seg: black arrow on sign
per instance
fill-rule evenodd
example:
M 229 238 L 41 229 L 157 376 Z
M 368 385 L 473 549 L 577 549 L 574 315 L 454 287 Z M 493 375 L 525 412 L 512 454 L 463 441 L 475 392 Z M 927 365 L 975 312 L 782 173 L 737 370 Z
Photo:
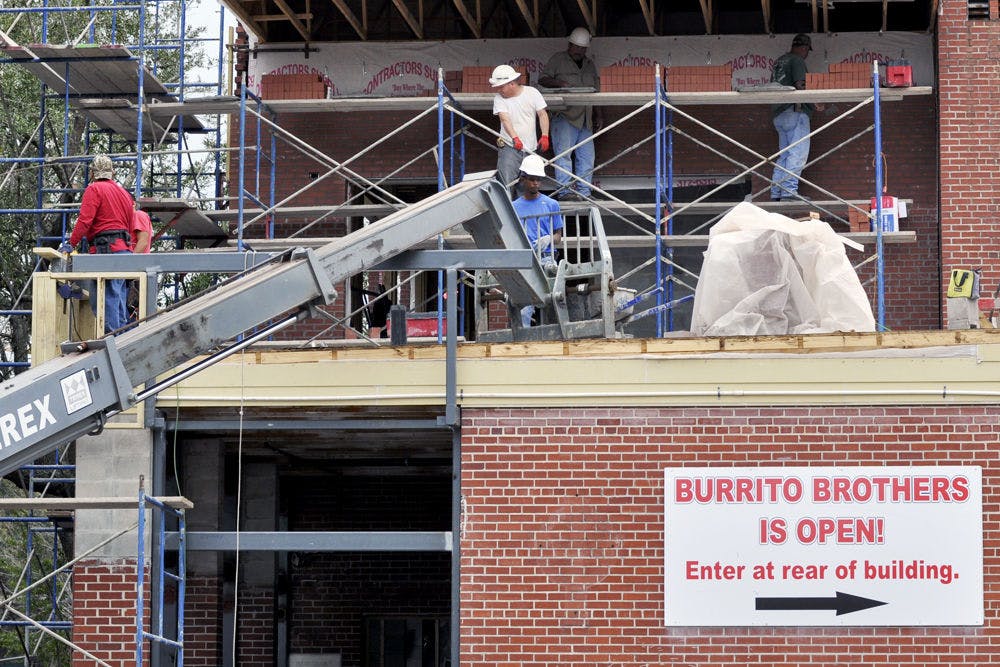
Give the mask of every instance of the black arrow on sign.
M 799 610 L 835 610 L 837 616 L 888 604 L 887 602 L 879 601 L 840 592 L 837 592 L 835 597 L 756 597 L 756 610 L 772 610 L 776 611 Z

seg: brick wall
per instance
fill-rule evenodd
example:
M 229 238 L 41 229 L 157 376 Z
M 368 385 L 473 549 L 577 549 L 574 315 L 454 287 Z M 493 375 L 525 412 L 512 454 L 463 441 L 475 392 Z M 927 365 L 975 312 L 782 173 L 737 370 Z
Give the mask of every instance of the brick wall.
M 216 667 L 222 663 L 222 591 L 220 579 L 213 577 L 189 577 L 186 585 L 185 632 L 185 664 L 189 667 Z
M 241 586 L 238 593 L 238 631 L 239 658 L 236 662 L 242 667 L 271 667 L 274 663 L 275 637 L 275 593 L 273 589 L 260 587 L 249 588 Z M 223 637 L 222 641 L 231 643 L 231 637 Z
M 136 611 L 136 559 L 83 559 L 73 567 L 73 623 L 72 642 L 101 659 L 116 665 L 135 665 L 135 659 L 137 624 Z M 144 590 L 145 598 L 144 617 L 149 620 L 149 571 L 147 566 Z M 92 665 L 93 661 L 74 651 L 72 665 L 80 667 Z M 145 656 L 149 655 L 149 643 L 145 642 Z
M 1000 180 L 1000 106 L 997 102 L 997 87 L 1000 80 L 1000 29 L 995 2 L 990 5 L 992 20 L 968 21 L 966 3 L 943 2 L 938 17 L 938 89 L 940 108 L 941 236 L 943 275 L 939 279 L 939 294 L 943 295 L 951 268 L 984 268 L 983 287 L 992 293 L 1000 280 L 1000 207 L 996 195 Z
M 835 408 L 531 409 L 463 410 L 463 484 L 466 516 L 462 545 L 462 664 L 468 667 L 528 664 L 648 665 L 653 664 L 701 665 L 778 664 L 785 666 L 866 665 L 994 664 L 999 658 L 1000 567 L 995 556 L 1000 540 L 996 487 L 1000 473 L 994 449 L 1000 434 L 1000 407 L 949 406 L 896 408 L 839 407 Z M 985 622 L 984 627 L 809 627 L 664 628 L 663 552 L 663 469 L 677 466 L 840 465 L 912 465 L 978 465 L 983 467 Z

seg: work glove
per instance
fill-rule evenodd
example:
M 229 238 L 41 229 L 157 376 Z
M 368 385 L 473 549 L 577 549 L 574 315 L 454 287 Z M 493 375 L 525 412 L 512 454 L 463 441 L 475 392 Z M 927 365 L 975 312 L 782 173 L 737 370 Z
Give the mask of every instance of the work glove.
M 545 152 L 549 150 L 550 146 L 550 139 L 548 135 L 541 135 L 538 146 L 541 152 Z
M 519 151 L 523 151 L 524 148 L 523 143 L 518 137 L 512 137 L 512 143 L 514 148 Z
M 60 245 L 57 250 L 61 253 L 68 254 L 74 252 L 74 246 L 68 242 L 64 241 Z
M 544 253 L 549 246 L 551 242 L 551 235 L 544 235 L 535 240 L 534 248 L 537 253 Z

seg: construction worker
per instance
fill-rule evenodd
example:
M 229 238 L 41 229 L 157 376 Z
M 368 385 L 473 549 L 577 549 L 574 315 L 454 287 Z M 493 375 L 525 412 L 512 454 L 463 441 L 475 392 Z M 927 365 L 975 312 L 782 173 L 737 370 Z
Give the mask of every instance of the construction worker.
M 145 254 L 151 252 L 152 228 L 151 220 L 148 214 L 140 209 L 138 202 L 134 202 L 133 223 L 131 233 L 131 251 L 136 254 Z
M 600 109 L 589 106 L 570 106 L 553 114 L 551 125 L 551 134 L 556 165 L 555 178 L 560 188 L 556 195 L 557 199 L 575 201 L 590 197 L 595 157 L 595 150 L 592 138 L 593 132 L 602 126 L 603 120 Z M 589 88 L 599 92 L 601 82 L 594 61 L 586 55 L 592 36 L 586 28 L 577 27 L 568 36 L 568 48 L 553 55 L 546 64 L 539 79 L 539 85 L 551 88 Z M 571 183 L 571 174 L 581 179 Z M 575 150 L 569 151 L 571 147 L 579 145 Z
M 810 143 L 810 117 L 814 109 L 823 111 L 823 104 L 795 103 L 785 103 L 772 106 L 773 122 L 778 134 L 780 155 L 776 158 L 771 189 L 771 201 L 794 200 L 797 196 L 800 176 L 808 159 Z M 798 33 L 793 39 L 790 51 L 779 57 L 772 67 L 772 82 L 804 90 L 807 70 L 805 60 L 812 48 L 810 35 Z
M 59 251 L 70 254 L 80 242 L 86 240 L 88 253 L 111 254 L 130 253 L 134 206 L 130 193 L 114 181 L 114 166 L 108 155 L 95 155 L 90 166 L 90 183 L 84 191 L 78 217 L 69 241 L 61 243 Z M 125 280 L 121 279 L 105 280 L 105 333 L 109 333 L 127 324 Z M 96 294 L 91 290 L 91 306 L 96 316 Z
M 544 152 L 550 149 L 549 130 L 549 120 L 545 101 L 537 89 L 519 82 L 520 73 L 509 65 L 499 65 L 493 71 L 488 83 L 497 91 L 493 103 L 493 113 L 500 118 L 501 126 L 497 169 L 502 182 L 508 186 L 517 179 L 519 166 L 524 157 L 537 149 Z M 541 130 L 541 138 L 536 140 L 536 116 Z
M 541 183 L 546 177 L 544 160 L 539 155 L 527 155 L 520 164 L 520 184 L 523 194 L 513 201 L 513 206 L 519 217 L 525 230 L 528 241 L 546 272 L 553 276 L 556 272 L 557 266 L 554 249 L 562 238 L 564 224 L 558 202 L 540 192 Z M 532 304 L 521 309 L 522 326 L 530 327 L 535 308 Z

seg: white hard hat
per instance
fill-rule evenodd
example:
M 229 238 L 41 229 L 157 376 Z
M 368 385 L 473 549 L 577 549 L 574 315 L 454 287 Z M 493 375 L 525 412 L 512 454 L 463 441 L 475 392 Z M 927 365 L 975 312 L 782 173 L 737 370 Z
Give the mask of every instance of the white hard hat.
M 569 42 L 577 46 L 585 48 L 589 47 L 591 39 L 591 34 L 585 27 L 578 27 L 573 30 L 568 37 Z
M 546 177 L 545 168 L 545 163 L 542 157 L 534 154 L 529 154 L 521 161 L 520 170 L 525 175 L 541 177 L 542 178 Z
M 493 87 L 498 87 L 517 79 L 521 75 L 512 66 L 504 64 L 496 67 L 493 71 L 492 75 L 489 80 L 490 85 Z

